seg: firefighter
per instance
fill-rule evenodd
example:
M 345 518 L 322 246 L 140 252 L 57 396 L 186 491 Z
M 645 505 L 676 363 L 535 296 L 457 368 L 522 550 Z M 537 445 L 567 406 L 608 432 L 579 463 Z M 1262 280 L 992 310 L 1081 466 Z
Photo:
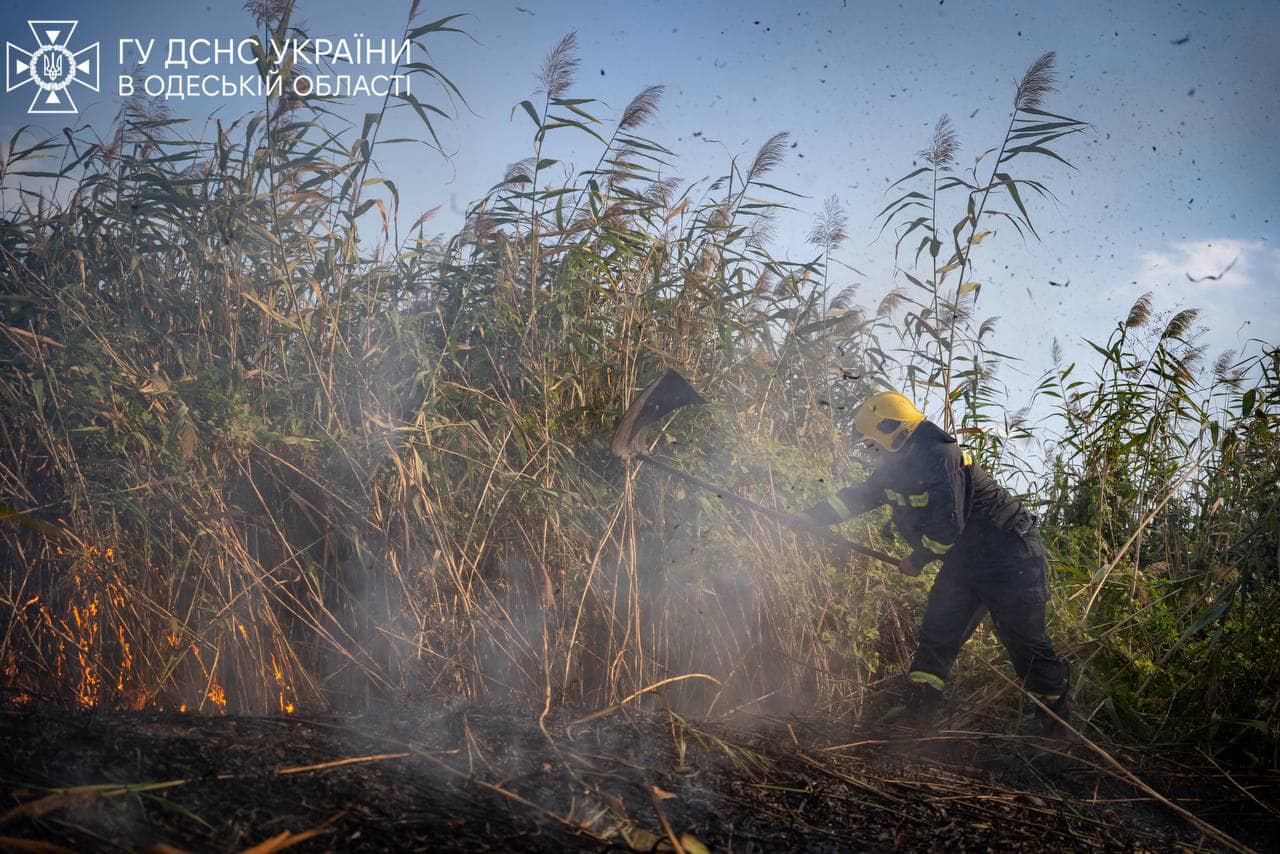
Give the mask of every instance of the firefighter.
M 1024 687 L 1064 719 L 1068 712 L 1067 673 L 1045 632 L 1045 604 L 1048 598 L 1045 555 L 1034 515 L 972 460 L 956 439 L 929 421 L 903 394 L 882 391 L 867 398 L 854 413 L 855 434 L 879 457 L 879 465 L 867 481 L 841 490 L 827 501 L 800 514 L 802 523 L 823 526 L 835 525 L 883 504 L 890 504 L 896 530 L 914 549 L 897 567 L 904 575 L 918 576 L 924 568 L 940 563 L 923 618 L 918 649 L 907 677 L 907 707 L 913 724 L 925 727 L 939 709 L 951 665 L 986 609 Z M 1045 731 L 1056 731 L 1051 718 L 1041 715 Z

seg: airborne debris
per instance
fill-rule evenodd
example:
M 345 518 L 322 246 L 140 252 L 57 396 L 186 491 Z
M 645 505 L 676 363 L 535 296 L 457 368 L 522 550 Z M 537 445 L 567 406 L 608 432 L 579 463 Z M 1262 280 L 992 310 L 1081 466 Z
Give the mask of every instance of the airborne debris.
M 1220 273 L 1213 275 L 1207 275 L 1199 277 L 1194 277 L 1187 273 L 1185 274 L 1188 280 L 1193 283 L 1198 283 L 1204 281 L 1217 281 L 1221 279 L 1232 269 L 1239 259 L 1237 255 Z

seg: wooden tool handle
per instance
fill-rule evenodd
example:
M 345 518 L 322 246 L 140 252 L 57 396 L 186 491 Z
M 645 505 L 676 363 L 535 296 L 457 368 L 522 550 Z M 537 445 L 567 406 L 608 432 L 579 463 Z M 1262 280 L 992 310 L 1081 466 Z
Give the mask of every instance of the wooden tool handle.
M 779 511 L 736 494 L 719 485 L 687 472 L 645 452 L 635 452 L 634 456 L 670 474 L 715 494 L 719 498 L 728 502 L 737 504 L 753 511 L 794 525 L 796 521 L 795 515 Z M 832 544 L 838 545 L 856 553 L 876 559 L 896 567 L 900 561 L 896 558 L 879 551 L 854 542 L 821 528 L 807 526 L 800 528 Z

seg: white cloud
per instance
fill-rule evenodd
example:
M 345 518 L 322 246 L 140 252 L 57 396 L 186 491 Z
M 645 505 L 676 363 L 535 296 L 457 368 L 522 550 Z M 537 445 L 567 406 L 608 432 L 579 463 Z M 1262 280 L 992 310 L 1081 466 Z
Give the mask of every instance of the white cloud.
M 1228 238 L 1218 239 L 1174 242 L 1164 251 L 1142 252 L 1139 257 L 1140 266 L 1135 283 L 1143 290 L 1156 290 L 1168 286 L 1202 288 L 1240 288 L 1280 278 L 1280 250 L 1273 249 L 1263 240 L 1248 241 Z M 1188 277 L 1201 280 L 1193 283 Z
M 1251 337 L 1274 343 L 1280 330 L 1280 253 L 1268 240 L 1220 239 L 1171 242 L 1163 250 L 1143 252 L 1138 256 L 1138 270 L 1131 285 L 1135 294 L 1153 290 L 1156 296 L 1154 307 L 1159 314 L 1193 306 L 1201 311 L 1200 322 L 1208 332 L 1201 341 L 1214 353 L 1229 349 L 1241 349 Z M 1202 280 L 1190 282 L 1188 276 Z

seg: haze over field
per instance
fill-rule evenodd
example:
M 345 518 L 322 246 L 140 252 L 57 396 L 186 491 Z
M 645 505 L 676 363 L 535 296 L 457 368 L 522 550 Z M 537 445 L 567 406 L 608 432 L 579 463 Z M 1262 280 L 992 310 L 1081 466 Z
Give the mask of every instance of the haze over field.
M 1074 5 L 580 2 L 440 6 L 424 1 L 53 2 L 3 8 L 10 90 L 0 101 L 0 620 L 0 824 L 10 842 L 271 850 L 315 836 L 352 849 L 619 846 L 645 850 L 933 849 L 1245 847 L 1274 839 L 1280 750 L 1280 363 L 1275 209 L 1278 5 Z M 319 39 L 340 50 L 406 39 L 413 49 L 351 68 L 314 53 Z M 353 82 L 344 99 L 302 97 L 337 80 Z M 74 98 L 82 114 L 27 114 Z M 264 80 L 287 80 L 286 89 L 231 96 Z

